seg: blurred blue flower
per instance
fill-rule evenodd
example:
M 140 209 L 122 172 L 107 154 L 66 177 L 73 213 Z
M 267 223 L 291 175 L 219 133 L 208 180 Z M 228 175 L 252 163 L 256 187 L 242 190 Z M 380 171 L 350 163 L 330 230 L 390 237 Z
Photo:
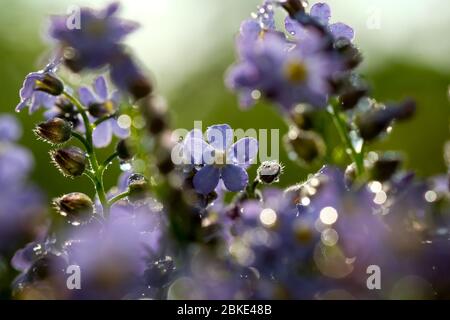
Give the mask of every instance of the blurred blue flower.
M 193 182 L 195 190 L 201 194 L 208 194 L 214 190 L 218 184 L 220 179 L 222 179 L 226 188 L 230 191 L 236 192 L 244 189 L 248 182 L 248 175 L 245 168 L 255 160 L 258 150 L 258 143 L 256 139 L 249 137 L 243 138 L 233 144 L 233 131 L 229 125 L 216 125 L 208 128 L 206 133 L 208 143 L 201 139 L 192 137 L 186 145 L 190 160 L 192 164 L 205 165 L 195 174 Z
M 331 17 L 331 11 L 329 5 L 325 3 L 318 3 L 313 5 L 310 11 L 310 15 L 314 18 L 324 26 L 327 27 L 335 39 L 344 38 L 348 39 L 349 41 L 353 40 L 355 35 L 353 29 L 349 26 L 341 22 L 330 24 L 329 21 Z M 285 20 L 285 25 L 287 32 L 296 38 L 300 39 L 304 36 L 307 31 L 300 23 L 293 19 L 288 16 Z
M 120 95 L 118 91 L 108 93 L 107 83 L 103 76 L 100 76 L 94 80 L 93 89 L 85 87 L 80 87 L 79 92 L 80 101 L 87 107 L 94 116 L 103 114 L 105 116 L 112 116 L 118 109 L 120 101 Z M 115 118 L 111 118 L 102 122 L 94 129 L 93 136 L 93 142 L 96 147 L 100 148 L 107 147 L 111 142 L 113 134 L 119 138 L 124 139 L 128 137 L 130 133 L 129 128 L 125 129 L 120 127 Z M 92 111 L 94 108 L 96 112 Z
M 16 141 L 21 137 L 22 133 L 22 129 L 17 120 L 14 116 L 7 114 L 0 114 L 0 143 L 3 142 L 12 142 Z
M 92 69 L 101 67 L 112 62 L 115 56 L 122 51 L 121 42 L 127 35 L 136 30 L 138 26 L 136 23 L 121 19 L 116 16 L 119 6 L 118 2 L 114 2 L 101 10 L 95 10 L 88 8 L 81 8 L 79 17 L 73 17 L 65 15 L 57 16 L 52 16 L 49 33 L 52 38 L 58 41 L 65 51 L 64 55 L 65 63 L 73 70 L 77 72 L 83 69 L 88 68 Z M 75 23 L 72 27 L 68 22 L 72 19 L 79 19 L 79 27 Z
M 13 116 L 3 114 L 0 118 L 0 188 L 2 191 L 0 194 L 0 203 L 2 204 L 0 208 L 0 255 L 9 253 L 20 245 L 25 241 L 29 241 L 31 237 L 35 235 L 40 225 L 38 222 L 42 217 L 43 209 L 42 200 L 42 196 L 37 188 L 27 183 L 26 180 L 33 166 L 33 159 L 30 152 L 26 149 L 15 144 L 13 141 L 19 138 L 21 129 Z
M 277 103 L 286 113 L 299 103 L 307 103 L 317 107 L 325 107 L 331 88 L 330 81 L 333 75 L 341 69 L 340 61 L 330 53 L 324 50 L 323 38 L 317 33 L 312 31 L 307 34 L 301 42 L 289 42 L 282 33 L 267 32 L 253 41 L 247 41 L 247 37 L 255 37 L 257 29 L 255 25 L 251 26 L 251 22 L 245 22 L 245 26 L 242 41 L 238 40 L 237 44 L 240 61 L 230 69 L 226 77 L 226 83 L 229 88 L 239 94 L 239 100 L 244 107 L 249 107 L 262 96 Z

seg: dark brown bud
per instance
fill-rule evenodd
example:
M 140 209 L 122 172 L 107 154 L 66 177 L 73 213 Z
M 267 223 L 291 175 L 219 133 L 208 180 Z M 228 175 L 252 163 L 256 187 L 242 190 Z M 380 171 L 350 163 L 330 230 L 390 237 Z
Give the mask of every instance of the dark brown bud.
M 54 96 L 58 96 L 63 93 L 64 89 L 64 86 L 61 80 L 60 80 L 55 76 L 48 73 L 46 73 L 43 78 L 36 80 L 35 85 L 35 90 L 40 91 L 42 91 Z
M 389 180 L 397 171 L 400 167 L 403 161 L 401 155 L 395 152 L 386 152 L 382 153 L 374 153 L 373 159 L 369 161 L 369 169 L 370 179 L 376 181 L 383 182 Z
M 271 184 L 275 182 L 278 182 L 279 178 L 282 173 L 283 169 L 282 165 L 277 161 L 264 161 L 257 170 L 257 177 L 260 182 L 267 184 Z
M 52 160 L 55 165 L 60 171 L 64 176 L 72 177 L 76 177 L 81 176 L 84 172 L 86 167 L 87 161 L 86 155 L 80 148 L 71 146 L 71 147 L 64 148 L 50 151 L 50 155 Z
M 67 194 L 59 198 L 57 198 L 53 201 L 55 208 L 60 215 L 66 217 L 69 223 L 75 225 L 79 225 L 88 222 L 94 214 L 94 205 L 91 199 L 86 195 L 82 193 L 76 192 L 74 193 Z
M 387 128 L 391 125 L 394 120 L 402 121 L 411 118 L 414 114 L 417 106 L 413 100 L 406 100 L 405 102 L 394 105 L 388 105 L 383 108 L 378 108 L 372 109 L 357 118 L 355 122 L 359 130 L 361 136 L 365 141 L 370 141 L 376 138 L 381 134 L 385 132 Z
M 148 197 L 149 185 L 147 180 L 143 175 L 139 174 L 134 174 L 129 177 L 128 182 L 128 190 L 129 194 L 128 196 L 128 200 L 133 203 L 139 202 L 144 200 Z
M 51 144 L 61 144 L 70 140 L 71 136 L 72 128 L 72 124 L 64 119 L 58 118 L 54 118 L 35 126 L 34 133 L 39 137 L 45 141 Z
M 286 135 L 284 139 L 290 158 L 294 160 L 297 160 L 306 165 L 310 165 L 315 161 L 321 158 L 325 155 L 326 148 L 325 144 L 322 139 L 317 133 L 310 131 L 303 131 L 296 128 L 291 128 L 287 135 Z
M 116 151 L 118 155 L 119 159 L 127 161 L 127 160 L 131 160 L 134 155 L 134 152 L 133 147 L 130 140 L 128 139 L 124 139 L 126 140 L 120 140 L 117 145 L 116 147 Z

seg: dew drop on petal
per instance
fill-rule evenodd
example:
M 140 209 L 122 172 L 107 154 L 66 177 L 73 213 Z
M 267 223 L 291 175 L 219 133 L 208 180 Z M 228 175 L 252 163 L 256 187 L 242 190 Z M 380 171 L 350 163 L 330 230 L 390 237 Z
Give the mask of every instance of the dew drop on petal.
M 127 171 L 131 170 L 132 167 L 130 163 L 128 162 L 121 162 L 120 165 L 120 169 L 123 171 Z

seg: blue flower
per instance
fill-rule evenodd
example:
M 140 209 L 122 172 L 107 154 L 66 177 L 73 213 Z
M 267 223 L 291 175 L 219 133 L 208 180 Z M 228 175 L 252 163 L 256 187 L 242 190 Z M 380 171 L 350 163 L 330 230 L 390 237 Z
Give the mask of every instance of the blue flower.
M 28 184 L 26 180 L 33 166 L 33 159 L 30 152 L 26 149 L 14 143 L 20 136 L 21 129 L 14 117 L 7 115 L 0 116 L 0 187 L 1 191 L 0 196 L 0 256 L 7 255 L 33 236 L 39 226 L 38 222 L 43 212 L 41 193 L 35 187 Z
M 88 68 L 92 69 L 101 67 L 112 62 L 115 56 L 122 51 L 121 42 L 127 35 L 137 29 L 138 24 L 118 18 L 116 14 L 119 8 L 119 3 L 112 3 L 102 10 L 93 10 L 89 8 L 81 8 L 79 19 L 80 24 L 78 29 L 76 25 L 71 28 L 67 23 L 72 18 L 65 15 L 51 17 L 50 36 L 60 42 L 60 44 L 66 51 L 64 58 L 66 64 L 73 70 L 77 72 L 83 69 Z M 67 51 L 71 52 L 68 55 Z
M 43 106 L 47 108 L 51 108 L 54 104 L 56 99 L 55 95 L 50 94 L 47 92 L 43 91 L 39 88 L 39 84 L 43 82 L 47 79 L 57 79 L 55 73 L 58 63 L 52 62 L 46 66 L 43 70 L 37 72 L 33 72 L 27 75 L 20 90 L 20 102 L 16 107 L 16 111 L 19 112 L 23 109 L 28 106 L 30 114 L 34 112 Z
M 79 90 L 79 96 L 82 103 L 89 109 L 91 114 L 95 115 L 111 115 L 116 112 L 120 101 L 120 95 L 118 91 L 115 91 L 109 94 L 105 78 L 100 76 L 94 80 L 93 89 L 82 87 Z M 111 142 L 113 134 L 122 139 L 127 138 L 130 133 L 129 129 L 121 128 L 118 124 L 116 119 L 112 118 L 101 123 L 94 129 L 93 138 L 94 145 L 99 148 L 108 146 Z
M 208 194 L 214 190 L 218 184 L 220 179 L 222 179 L 226 188 L 230 191 L 236 192 L 244 189 L 248 182 L 248 175 L 245 168 L 253 162 L 256 158 L 258 150 L 258 143 L 256 139 L 248 137 L 241 139 L 233 144 L 233 131 L 230 126 L 225 124 L 212 126 L 208 128 L 206 133 L 208 143 L 203 140 L 196 137 L 189 139 L 189 143 L 186 146 L 192 164 L 204 165 L 195 175 L 193 181 L 194 187 L 197 192 L 204 195 Z
M 22 134 L 22 130 L 19 124 L 14 116 L 6 114 L 0 114 L 0 142 L 12 142 L 16 141 L 20 138 Z
M 255 36 L 256 26 L 251 27 L 248 21 L 242 41 L 238 41 L 238 50 L 241 61 L 230 69 L 226 77 L 226 84 L 232 90 L 238 92 L 241 104 L 245 107 L 249 107 L 262 95 L 278 104 L 284 112 L 291 110 L 294 106 L 300 103 L 307 103 L 316 107 L 325 107 L 328 97 L 332 90 L 330 83 L 332 76 L 341 69 L 340 62 L 330 53 L 324 50 L 324 42 L 320 34 L 312 31 L 307 34 L 301 42 L 291 42 L 286 40 L 284 36 L 278 33 L 268 32 L 259 37 L 254 41 L 248 41 L 243 39 Z
M 329 5 L 325 3 L 317 3 L 311 8 L 310 15 L 314 18 L 320 23 L 328 29 L 335 39 L 344 38 L 348 39 L 349 41 L 353 40 L 355 35 L 353 29 L 349 26 L 341 22 L 330 24 L 329 21 L 331 17 L 331 11 Z M 307 31 L 300 23 L 289 17 L 285 18 L 285 26 L 287 31 L 293 36 L 297 38 L 302 38 Z

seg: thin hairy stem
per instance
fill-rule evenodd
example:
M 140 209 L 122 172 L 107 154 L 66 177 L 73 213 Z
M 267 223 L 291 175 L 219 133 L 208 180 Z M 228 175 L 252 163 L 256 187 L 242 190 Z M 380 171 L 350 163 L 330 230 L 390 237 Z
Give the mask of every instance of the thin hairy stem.
M 362 154 L 358 153 L 355 148 L 352 142 L 345 124 L 340 116 L 340 112 L 339 108 L 336 103 L 331 103 L 329 107 L 329 111 L 335 126 L 342 142 L 345 146 L 347 150 L 350 150 L 350 153 L 347 152 L 350 158 L 356 165 L 357 174 L 360 175 L 364 173 L 364 166 Z
M 85 133 L 86 139 L 79 134 L 71 134 L 78 139 L 83 143 L 86 148 L 86 151 L 88 155 L 89 161 L 93 173 L 90 177 L 93 182 L 96 192 L 103 209 L 104 216 L 107 216 L 109 213 L 109 204 L 107 200 L 103 182 L 103 167 L 99 166 L 97 158 L 93 144 L 93 132 L 94 126 L 90 122 L 86 110 L 78 99 L 73 96 L 69 93 L 65 91 L 63 94 L 76 108 L 82 117 L 85 129 Z

